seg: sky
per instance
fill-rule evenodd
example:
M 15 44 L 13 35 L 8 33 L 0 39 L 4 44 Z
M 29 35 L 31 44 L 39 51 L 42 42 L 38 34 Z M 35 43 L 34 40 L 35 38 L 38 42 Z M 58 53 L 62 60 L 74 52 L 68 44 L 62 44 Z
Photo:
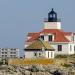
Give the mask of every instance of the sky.
M 44 18 L 47 18 L 49 10 L 50 12 L 53 7 L 54 9 L 58 14 L 58 18 L 60 18 L 61 19 L 62 27 L 64 31 L 68 31 L 75 32 L 75 0 L 0 0 L 0 48 L 19 48 L 20 50 L 20 54 L 23 55 L 24 53 L 23 51 L 26 38 L 27 38 L 27 33 L 30 32 L 37 32 L 41 30 L 42 30 L 42 29 L 44 25 Z

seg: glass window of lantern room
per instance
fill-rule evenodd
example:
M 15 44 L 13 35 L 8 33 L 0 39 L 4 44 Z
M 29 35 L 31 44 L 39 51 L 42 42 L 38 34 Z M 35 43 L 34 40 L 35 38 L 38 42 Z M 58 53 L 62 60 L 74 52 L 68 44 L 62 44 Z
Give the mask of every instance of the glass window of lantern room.
M 55 14 L 53 14 L 54 19 L 55 18 Z
M 50 18 L 52 18 L 52 14 L 51 13 Z

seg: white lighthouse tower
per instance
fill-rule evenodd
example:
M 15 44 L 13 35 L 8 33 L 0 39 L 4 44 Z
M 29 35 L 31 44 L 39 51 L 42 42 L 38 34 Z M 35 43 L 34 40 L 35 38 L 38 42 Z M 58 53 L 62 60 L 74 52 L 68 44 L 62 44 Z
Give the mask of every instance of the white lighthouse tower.
M 52 7 L 52 9 L 48 14 L 48 20 L 44 22 L 44 29 L 61 29 L 61 21 L 57 18 L 57 14 L 53 9 Z

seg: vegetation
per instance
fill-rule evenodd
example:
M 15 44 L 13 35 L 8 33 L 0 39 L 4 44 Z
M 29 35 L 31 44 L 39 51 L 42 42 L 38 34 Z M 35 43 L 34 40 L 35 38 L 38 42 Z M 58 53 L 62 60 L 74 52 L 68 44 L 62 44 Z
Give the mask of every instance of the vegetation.
M 9 60 L 9 64 L 19 65 L 22 64 L 20 65 L 32 64 L 53 64 L 53 60 L 51 59 L 47 59 L 41 58 L 43 59 L 11 59 Z
M 56 55 L 55 58 L 69 58 L 67 57 L 71 58 L 75 58 L 75 54 L 71 54 L 73 55 Z
M 2 63 L 4 62 L 0 61 L 0 65 L 4 64 Z
M 75 54 L 71 54 L 73 55 L 70 55 L 70 57 L 75 58 Z
M 6 64 L 7 65 L 8 65 L 8 61 L 5 59 L 1 59 L 0 61 L 0 65 Z
M 72 66 L 69 64 L 65 64 L 61 66 L 63 66 L 67 68 Z
M 55 56 L 55 58 L 67 58 L 69 56 L 67 55 L 59 55 Z
M 36 64 L 43 64 L 41 65 L 50 64 L 57 64 L 55 63 L 59 64 L 63 64 L 64 67 L 65 65 L 66 67 L 71 66 L 68 64 L 71 64 L 75 65 L 75 64 L 72 63 L 75 63 L 75 54 L 72 55 L 58 55 L 53 59 L 40 58 L 34 59 L 26 59 L 22 58 L 18 59 L 18 58 L 8 60 L 8 64 L 13 65 L 27 65 L 31 64 L 29 65 Z M 66 64 L 63 63 L 68 63 Z M 60 59 L 61 59 L 61 60 L 60 61 Z

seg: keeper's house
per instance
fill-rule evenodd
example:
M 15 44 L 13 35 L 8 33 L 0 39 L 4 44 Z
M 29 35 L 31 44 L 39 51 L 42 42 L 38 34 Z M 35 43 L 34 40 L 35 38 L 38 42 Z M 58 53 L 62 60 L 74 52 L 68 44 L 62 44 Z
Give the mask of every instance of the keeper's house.
M 41 57 L 50 58 L 54 58 L 54 55 L 70 55 L 75 53 L 75 33 L 71 32 L 65 32 L 65 31 L 61 29 L 61 22 L 57 17 L 57 13 L 52 9 L 48 14 L 48 18 L 45 22 L 44 20 L 44 28 L 39 32 L 32 33 L 28 33 L 27 39 L 25 45 L 25 58 L 33 58 L 43 56 Z M 42 40 L 39 40 L 40 39 Z

